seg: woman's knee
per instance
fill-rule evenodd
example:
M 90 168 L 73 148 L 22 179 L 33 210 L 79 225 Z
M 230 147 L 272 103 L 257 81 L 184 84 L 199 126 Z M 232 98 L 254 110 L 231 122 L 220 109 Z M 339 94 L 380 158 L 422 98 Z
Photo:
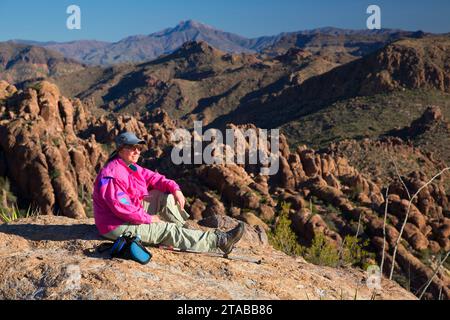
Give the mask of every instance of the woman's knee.
M 157 201 L 157 202 L 165 196 L 165 193 L 162 192 L 158 190 L 154 189 L 153 191 L 152 189 L 146 197 L 144 197 L 144 201 L 148 202 Z
M 175 199 L 173 195 L 171 194 L 165 194 L 164 200 L 164 204 L 167 206 L 174 206 L 175 204 Z

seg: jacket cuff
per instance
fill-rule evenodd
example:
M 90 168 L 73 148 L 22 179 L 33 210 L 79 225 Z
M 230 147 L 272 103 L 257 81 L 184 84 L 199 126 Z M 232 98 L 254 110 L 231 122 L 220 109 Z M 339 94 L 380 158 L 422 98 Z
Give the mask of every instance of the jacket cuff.
M 170 190 L 173 195 L 176 191 L 181 191 L 181 189 L 178 184 L 174 183 L 174 184 L 175 185 L 171 186 L 171 190 Z

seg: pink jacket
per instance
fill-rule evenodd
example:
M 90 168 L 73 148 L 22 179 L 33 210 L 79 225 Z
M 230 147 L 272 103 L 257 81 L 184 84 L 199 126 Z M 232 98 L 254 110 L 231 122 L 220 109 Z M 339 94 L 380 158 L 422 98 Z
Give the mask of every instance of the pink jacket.
M 149 190 L 155 189 L 167 193 L 174 193 L 180 189 L 177 183 L 166 178 L 162 175 L 147 169 L 141 167 L 135 164 L 134 167 L 135 171 L 126 165 L 124 161 L 118 157 L 116 157 L 102 168 L 95 181 L 93 195 L 93 205 L 95 221 L 98 231 L 103 235 L 112 231 L 122 224 L 128 223 L 137 225 L 151 223 L 151 216 L 147 214 L 143 208 L 142 203 L 143 198 L 149 193 Z

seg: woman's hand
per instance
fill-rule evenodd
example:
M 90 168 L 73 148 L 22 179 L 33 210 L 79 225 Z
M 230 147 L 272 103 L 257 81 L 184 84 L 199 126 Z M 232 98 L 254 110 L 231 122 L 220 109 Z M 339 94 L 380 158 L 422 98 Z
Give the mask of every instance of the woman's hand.
M 177 190 L 173 195 L 175 199 L 176 203 L 178 203 L 179 204 L 181 209 L 185 209 L 184 208 L 186 201 L 184 196 L 181 190 Z
M 159 216 L 155 215 L 151 215 L 151 223 L 157 223 L 161 222 L 161 220 Z

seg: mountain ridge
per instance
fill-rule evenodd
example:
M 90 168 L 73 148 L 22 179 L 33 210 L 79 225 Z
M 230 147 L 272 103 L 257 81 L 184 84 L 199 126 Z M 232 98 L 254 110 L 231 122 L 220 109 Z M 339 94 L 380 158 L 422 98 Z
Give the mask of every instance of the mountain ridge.
M 170 27 L 154 33 L 128 36 L 115 42 L 109 42 L 93 40 L 85 40 L 65 42 L 41 42 L 22 40 L 11 40 L 16 42 L 42 46 L 63 53 L 68 57 L 89 65 L 108 65 L 126 62 L 142 62 L 152 60 L 164 54 L 168 54 L 179 48 L 184 42 L 198 40 L 202 40 L 223 51 L 234 53 L 265 53 L 273 56 L 283 53 L 285 45 L 276 43 L 282 41 L 289 42 L 291 37 L 312 37 L 316 39 L 317 35 L 334 37 L 338 36 L 351 39 L 360 37 L 375 36 L 379 37 L 379 42 L 385 43 L 398 39 L 399 35 L 413 37 L 417 34 L 426 34 L 422 32 L 403 31 L 394 29 L 370 30 L 355 30 L 327 27 L 308 30 L 289 32 L 283 32 L 276 35 L 249 38 L 233 33 L 220 30 L 212 26 L 207 25 L 194 20 L 182 21 L 174 27 Z
M 37 78 L 43 78 L 63 75 L 83 69 L 84 65 L 72 59 L 64 57 L 61 53 L 53 51 L 40 47 L 14 43 L 10 42 L 0 43 L 0 80 L 5 80 L 9 82 L 15 83 Z

